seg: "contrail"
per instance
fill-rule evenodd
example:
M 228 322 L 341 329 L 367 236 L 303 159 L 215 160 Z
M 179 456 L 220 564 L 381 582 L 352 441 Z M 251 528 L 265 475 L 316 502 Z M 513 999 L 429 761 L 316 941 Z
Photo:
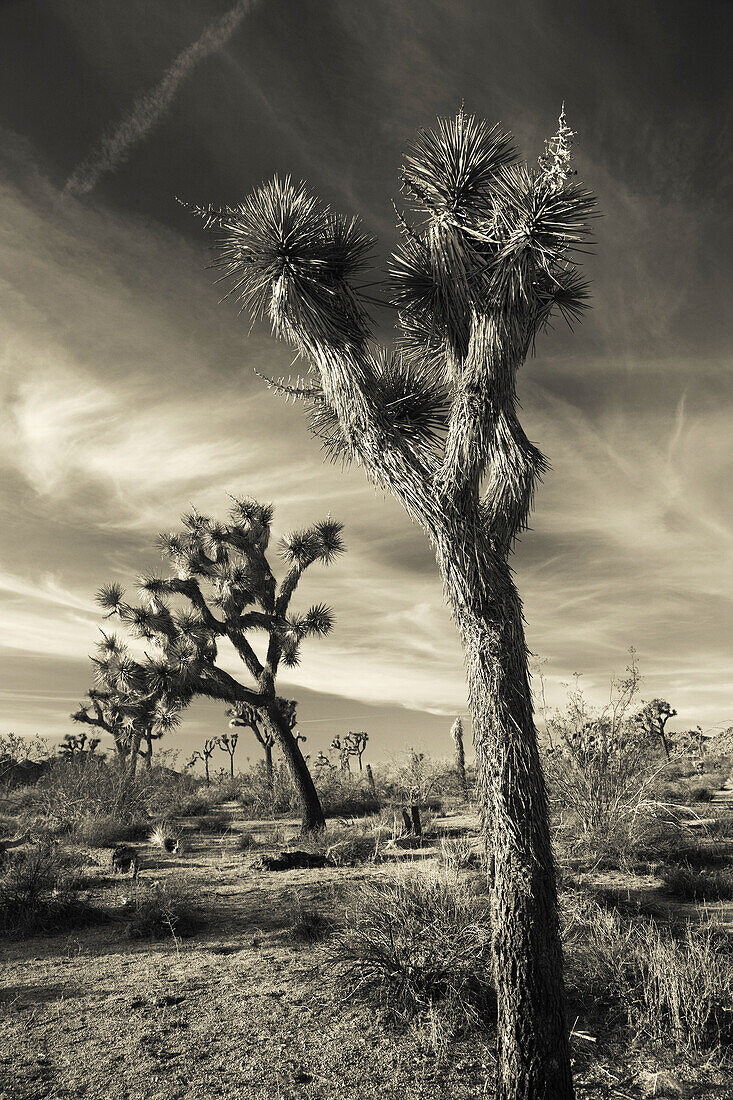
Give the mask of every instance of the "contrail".
M 94 188 L 102 175 L 114 170 L 127 160 L 134 146 L 146 136 L 168 110 L 182 84 L 201 60 L 225 46 L 243 19 L 255 6 L 258 0 L 239 0 L 226 14 L 206 27 L 201 36 L 175 59 L 156 86 L 140 96 L 115 128 L 103 135 L 99 143 L 77 167 L 66 182 L 65 192 L 76 195 L 87 193 Z

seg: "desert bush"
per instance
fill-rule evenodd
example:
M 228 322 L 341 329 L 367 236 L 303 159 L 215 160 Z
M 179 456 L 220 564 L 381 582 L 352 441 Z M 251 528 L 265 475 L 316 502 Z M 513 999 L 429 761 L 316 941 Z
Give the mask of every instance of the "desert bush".
M 88 882 L 81 873 L 78 859 L 60 849 L 53 843 L 45 842 L 14 852 L 0 871 L 0 933 L 8 936 L 55 932 L 99 922 L 107 919 L 107 914 L 78 898 L 77 894 Z
M 601 710 L 592 710 L 578 684 L 569 691 L 565 708 L 545 717 L 550 743 L 545 747 L 545 769 L 553 802 L 570 809 L 582 830 L 613 831 L 651 797 L 663 771 L 669 766 L 632 713 L 638 694 L 639 677 L 632 650 L 632 660 L 623 678 L 613 680 L 609 703 Z
M 572 1001 L 593 1013 L 603 1012 L 608 1023 L 626 1023 L 635 1034 L 682 1049 L 710 1049 L 733 1039 L 733 970 L 729 939 L 714 925 L 695 926 L 688 924 L 681 933 L 663 929 L 650 920 L 630 920 L 581 893 L 563 894 L 563 938 L 568 992 Z
M 295 898 L 288 931 L 290 937 L 301 942 L 311 944 L 322 941 L 333 935 L 339 926 L 339 922 L 334 910 L 333 904 L 329 903 L 328 911 L 311 902 L 304 901 L 298 893 Z
M 441 842 L 441 859 L 446 869 L 456 874 L 468 868 L 480 867 L 482 863 L 482 856 L 475 843 L 470 837 L 442 837 Z
M 213 812 L 205 816 L 198 822 L 197 829 L 201 832 L 208 834 L 222 834 L 228 831 L 231 827 L 233 819 L 231 814 L 223 812 Z
M 161 939 L 170 936 L 175 938 L 188 936 L 201 929 L 205 922 L 192 893 L 184 884 L 176 880 L 170 879 L 164 884 L 157 882 L 150 884 L 139 881 L 133 886 L 132 894 L 125 907 L 125 935 L 132 939 Z
M 656 1041 L 671 1042 L 679 1049 L 704 1049 L 730 1043 L 733 1038 L 733 969 L 730 945 L 714 925 L 695 927 L 689 924 L 681 938 L 673 938 L 652 927 L 635 937 L 632 975 L 633 989 L 629 989 L 629 1021 L 634 1030 Z
M 146 839 L 150 829 L 149 819 L 140 817 L 121 819 L 114 815 L 97 814 L 88 816 L 80 820 L 73 829 L 72 836 L 77 843 L 93 848 L 113 848 L 118 844 L 126 842 Z
M 607 829 L 596 827 L 583 830 L 572 817 L 556 828 L 554 835 L 554 846 L 559 868 L 567 870 L 582 871 L 621 870 L 625 871 L 648 870 L 659 864 L 688 859 L 694 862 L 714 862 L 716 857 L 706 839 L 696 834 L 681 820 L 657 816 L 653 804 L 647 810 L 617 821 Z
M 668 893 L 680 899 L 692 901 L 708 901 L 729 900 L 733 898 L 733 868 L 729 867 L 692 866 L 689 862 L 681 862 L 677 865 L 662 868 L 659 873 Z
M 477 898 L 456 879 L 442 876 L 431 878 L 416 873 L 393 881 L 372 881 L 360 886 L 347 905 L 344 928 L 331 941 L 328 958 L 335 979 L 351 998 L 367 996 L 399 1017 L 406 1018 L 436 1010 L 458 1028 L 484 1025 L 495 1004 L 488 907 L 485 899 Z

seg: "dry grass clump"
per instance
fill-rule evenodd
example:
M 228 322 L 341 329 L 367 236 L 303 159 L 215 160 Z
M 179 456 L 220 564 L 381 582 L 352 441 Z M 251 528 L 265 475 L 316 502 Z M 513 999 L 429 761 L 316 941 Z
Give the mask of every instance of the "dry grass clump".
M 403 1020 L 436 1011 L 458 1031 L 484 1025 L 495 1013 L 495 995 L 492 981 L 491 938 L 487 905 L 471 893 L 459 880 L 442 876 L 430 878 L 418 873 L 387 881 L 367 882 L 355 891 L 347 905 L 344 928 L 334 937 L 328 952 L 334 977 L 349 997 L 367 997 Z
M 304 901 L 300 894 L 296 894 L 292 914 L 292 920 L 288 929 L 289 936 L 294 940 L 309 944 L 320 942 L 334 934 L 339 926 L 339 919 L 336 912 L 335 898 L 330 900 L 327 909 L 311 901 Z
M 88 884 L 86 877 L 81 874 L 78 859 L 63 851 L 51 842 L 40 842 L 29 848 L 14 852 L 0 872 L 0 933 L 7 936 L 24 936 L 76 928 L 106 920 L 108 915 L 78 897 L 78 892 Z
M 203 817 L 197 825 L 198 831 L 207 834 L 217 834 L 221 835 L 229 831 L 232 825 L 233 819 L 232 814 L 220 811 L 218 812 L 210 813 Z
M 729 939 L 717 927 L 688 925 L 680 932 L 659 927 L 651 920 L 630 920 L 581 893 L 564 895 L 564 945 L 567 984 L 571 1000 L 590 1014 L 602 1014 L 607 1025 L 626 1024 L 636 1036 L 672 1045 L 677 1050 L 708 1050 L 730 1042 L 733 1036 L 733 961 Z
M 178 850 L 181 843 L 181 831 L 167 821 L 163 821 L 156 824 L 150 833 L 149 838 L 149 843 L 154 846 L 166 852 L 171 853 Z
M 73 838 L 77 843 L 93 848 L 114 848 L 117 844 L 146 839 L 150 828 L 150 821 L 145 817 L 135 817 L 125 820 L 114 814 L 95 814 L 82 818 L 73 829 Z
M 182 883 L 176 880 L 169 880 L 164 883 L 156 882 L 151 884 L 138 881 L 133 887 L 132 893 L 124 908 L 126 937 L 133 939 L 161 939 L 170 936 L 175 939 L 193 934 L 204 926 L 204 920 L 191 891 Z
M 689 863 L 681 863 L 676 866 L 670 866 L 660 869 L 660 875 L 668 893 L 680 899 L 697 902 L 727 900 L 733 899 L 733 867 L 694 866 Z
M 481 853 L 472 838 L 467 837 L 442 837 L 441 842 L 441 857 L 444 867 L 453 873 L 457 874 L 469 868 L 480 868 L 483 862 Z

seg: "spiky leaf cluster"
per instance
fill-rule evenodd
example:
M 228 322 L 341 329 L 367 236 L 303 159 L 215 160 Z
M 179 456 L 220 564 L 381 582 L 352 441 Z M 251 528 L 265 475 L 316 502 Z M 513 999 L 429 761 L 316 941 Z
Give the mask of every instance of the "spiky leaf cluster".
M 331 457 L 356 458 L 385 476 L 379 453 L 393 448 L 416 456 L 421 463 L 439 470 L 452 398 L 461 385 L 461 362 L 466 358 L 476 317 L 490 317 L 499 350 L 522 361 L 539 333 L 558 315 L 573 325 L 587 306 L 588 288 L 577 266 L 595 209 L 595 197 L 571 178 L 569 129 L 562 111 L 558 131 L 535 169 L 520 164 L 510 135 L 461 110 L 454 119 L 439 119 L 436 129 L 422 131 L 406 152 L 400 178 L 409 211 L 398 215 L 402 241 L 390 260 L 386 289 L 398 317 L 397 349 L 388 355 L 370 348 L 366 296 L 353 281 L 373 243 L 354 220 L 342 219 L 301 184 L 278 178 L 256 190 L 237 207 L 194 209 L 219 236 L 219 264 L 234 294 L 255 319 L 267 313 L 277 334 L 292 342 L 318 376 L 311 385 L 266 379 L 282 395 L 307 402 L 311 427 Z M 361 440 L 345 427 L 350 415 L 333 391 L 344 386 L 353 391 L 356 427 L 370 427 Z M 492 382 L 487 361 L 485 384 Z

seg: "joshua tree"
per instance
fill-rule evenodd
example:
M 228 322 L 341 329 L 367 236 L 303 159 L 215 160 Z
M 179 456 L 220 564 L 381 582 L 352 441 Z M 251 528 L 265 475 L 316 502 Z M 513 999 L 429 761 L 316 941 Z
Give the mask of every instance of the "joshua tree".
M 356 732 L 349 731 L 344 740 L 349 744 L 349 753 L 357 757 L 360 772 L 363 770 L 363 763 L 362 758 L 366 748 L 369 738 L 368 733 L 364 731 Z
M 464 798 L 467 802 L 468 798 L 468 788 L 465 765 L 465 756 L 463 740 L 463 725 L 460 717 L 457 717 L 451 729 L 451 735 L 455 744 L 456 760 L 456 766 Z
M 354 220 L 335 213 L 300 185 L 274 178 L 235 207 L 195 209 L 220 235 L 220 266 L 233 280 L 232 292 L 255 318 L 268 314 L 274 330 L 308 363 L 311 379 L 294 385 L 268 380 L 281 394 L 301 399 L 310 411 L 311 426 L 331 455 L 357 462 L 377 486 L 393 493 L 429 537 L 464 649 L 485 835 L 495 854 L 493 942 L 499 1005 L 499 1099 L 569 1098 L 573 1093 L 566 1023 L 554 871 L 545 788 L 537 746 L 521 606 L 509 560 L 517 536 L 525 527 L 546 461 L 524 432 L 517 416 L 516 373 L 556 311 L 570 322 L 580 317 L 588 294 L 573 256 L 586 237 L 594 198 L 571 178 L 570 132 L 563 117 L 536 170 L 517 163 L 510 136 L 462 112 L 418 136 L 405 157 L 401 183 L 414 217 L 399 215 L 401 241 L 390 266 L 388 290 L 400 324 L 397 350 L 388 352 L 374 348 L 365 297 L 353 281 L 374 245 Z
M 239 736 L 237 733 L 230 734 L 224 733 L 218 740 L 218 745 L 221 750 L 228 753 L 230 761 L 230 778 L 234 779 L 234 758 Z
M 97 737 L 93 738 L 87 738 L 86 732 L 84 731 L 78 736 L 71 733 L 67 733 L 59 747 L 59 754 L 67 758 L 69 758 L 86 753 L 93 754 L 101 743 L 101 739 Z
M 340 768 L 342 772 L 350 772 L 350 762 L 349 758 L 351 754 L 350 746 L 345 737 L 338 735 L 332 739 L 330 747 L 338 752 Z
M 174 574 L 167 577 L 145 575 L 137 583 L 145 605 L 136 607 L 125 602 L 119 584 L 106 585 L 96 596 L 101 606 L 127 623 L 136 635 L 153 643 L 158 652 L 145 658 L 148 682 L 164 693 L 183 700 L 184 705 L 199 694 L 234 705 L 247 704 L 256 708 L 263 722 L 280 744 L 303 807 L 303 831 L 324 828 L 325 820 L 313 782 L 293 731 L 294 715 L 276 693 L 275 682 L 280 666 L 297 665 L 301 643 L 308 636 L 325 636 L 332 629 L 333 617 L 329 607 L 319 603 L 303 614 L 291 613 L 290 603 L 305 570 L 316 561 L 327 565 L 344 550 L 341 525 L 329 519 L 281 539 L 279 550 L 289 568 L 278 585 L 266 557 L 273 509 L 245 499 L 234 501 L 226 524 L 195 513 L 183 517 L 184 531 L 160 536 L 159 545 Z M 217 664 L 218 645 L 228 641 L 244 664 L 253 682 L 250 686 L 241 683 Z M 268 641 L 264 660 L 257 655 L 247 635 L 260 630 Z
M 206 784 L 208 789 L 210 786 L 210 761 L 219 740 L 215 738 L 207 738 L 204 742 L 203 750 L 196 750 L 191 756 L 187 762 L 186 767 L 192 767 L 198 759 L 204 764 Z
M 154 681 L 149 674 L 149 661 L 140 662 L 133 659 L 127 646 L 114 635 L 103 634 L 97 648 L 97 655 L 92 658 L 99 687 L 88 690 L 86 701 L 71 716 L 74 721 L 99 728 L 112 736 L 120 766 L 130 779 L 136 772 L 138 757 L 142 755 L 150 768 L 152 756 L 152 742 L 178 726 L 183 702 L 179 694 Z M 144 740 L 147 747 L 146 752 L 140 749 Z
M 274 791 L 273 749 L 276 739 L 274 734 L 261 720 L 258 709 L 246 703 L 242 703 L 227 709 L 227 714 L 230 718 L 229 727 L 244 727 L 252 729 L 258 742 L 262 745 L 265 754 L 266 784 L 270 791 Z M 279 700 L 283 714 L 285 711 L 286 700 Z
M 657 698 L 645 703 L 636 716 L 636 722 L 639 728 L 652 740 L 658 740 L 663 748 L 667 759 L 670 760 L 670 748 L 665 732 L 665 728 L 669 719 L 677 715 L 677 711 L 666 701 Z

